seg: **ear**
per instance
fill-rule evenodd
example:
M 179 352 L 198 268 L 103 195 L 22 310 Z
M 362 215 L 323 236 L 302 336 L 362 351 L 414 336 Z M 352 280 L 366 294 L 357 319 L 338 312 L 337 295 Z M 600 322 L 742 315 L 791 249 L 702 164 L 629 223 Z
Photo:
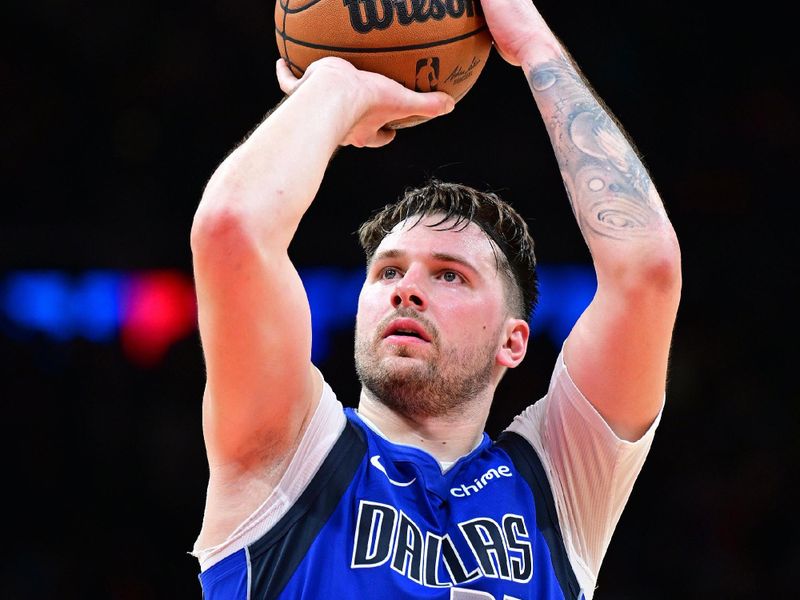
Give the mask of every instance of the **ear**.
M 513 368 L 519 365 L 525 356 L 530 332 L 530 328 L 528 324 L 525 320 L 513 318 L 509 318 L 504 329 L 504 338 L 503 343 L 496 356 L 497 363 L 508 368 Z

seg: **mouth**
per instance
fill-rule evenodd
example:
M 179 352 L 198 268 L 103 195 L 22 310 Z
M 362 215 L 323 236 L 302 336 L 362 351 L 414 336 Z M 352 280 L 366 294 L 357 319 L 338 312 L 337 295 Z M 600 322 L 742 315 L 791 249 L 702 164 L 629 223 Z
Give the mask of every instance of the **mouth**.
M 405 344 L 412 343 L 431 343 L 431 336 L 416 320 L 408 318 L 402 318 L 392 321 L 383 333 L 383 339 L 395 343 Z

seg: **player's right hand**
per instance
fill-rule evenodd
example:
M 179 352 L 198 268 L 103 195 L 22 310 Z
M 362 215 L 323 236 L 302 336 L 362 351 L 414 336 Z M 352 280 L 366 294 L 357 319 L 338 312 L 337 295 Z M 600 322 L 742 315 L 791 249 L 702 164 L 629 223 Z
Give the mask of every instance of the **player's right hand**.
M 322 79 L 326 84 L 321 88 L 331 95 L 340 92 L 347 94 L 346 108 L 342 116 L 348 127 L 339 145 L 351 145 L 359 147 L 380 147 L 392 141 L 397 132 L 386 125 L 413 116 L 432 118 L 451 112 L 456 104 L 453 98 L 444 92 L 416 92 L 380 74 L 357 69 L 348 61 L 334 57 L 326 57 L 312 63 L 298 80 L 283 59 L 277 60 L 276 71 L 281 90 L 288 95 L 293 94 L 306 82 L 312 79 Z

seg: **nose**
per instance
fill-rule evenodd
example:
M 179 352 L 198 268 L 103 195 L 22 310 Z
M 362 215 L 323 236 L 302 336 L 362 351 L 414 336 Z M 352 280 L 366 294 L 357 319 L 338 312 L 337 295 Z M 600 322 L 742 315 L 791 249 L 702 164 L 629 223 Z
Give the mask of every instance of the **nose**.
M 409 270 L 404 276 L 397 281 L 391 292 L 391 303 L 394 308 L 414 308 L 420 311 L 426 310 L 428 303 L 427 297 L 417 280 L 417 274 Z

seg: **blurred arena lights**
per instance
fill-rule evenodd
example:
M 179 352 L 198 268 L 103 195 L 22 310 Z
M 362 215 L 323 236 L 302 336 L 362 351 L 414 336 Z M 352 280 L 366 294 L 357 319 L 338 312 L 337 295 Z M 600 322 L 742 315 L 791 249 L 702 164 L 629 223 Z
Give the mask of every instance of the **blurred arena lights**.
M 43 336 L 55 343 L 63 343 L 79 337 L 98 344 L 120 343 L 126 358 L 142 367 L 156 367 L 174 343 L 196 333 L 197 323 L 196 300 L 191 276 L 181 271 L 164 269 L 147 271 L 124 271 L 94 270 L 77 273 L 53 270 L 30 270 L 9 272 L 0 278 L 0 304 L 2 332 L 23 342 L 35 336 Z M 333 335 L 339 331 L 352 331 L 358 296 L 364 275 L 362 270 L 326 268 L 302 269 L 300 273 L 311 305 L 313 337 L 312 361 L 322 363 L 331 349 Z M 539 267 L 540 300 L 532 321 L 533 336 L 546 335 L 558 346 L 565 339 L 578 317 L 593 297 L 596 287 L 594 271 L 587 265 L 543 265 Z

